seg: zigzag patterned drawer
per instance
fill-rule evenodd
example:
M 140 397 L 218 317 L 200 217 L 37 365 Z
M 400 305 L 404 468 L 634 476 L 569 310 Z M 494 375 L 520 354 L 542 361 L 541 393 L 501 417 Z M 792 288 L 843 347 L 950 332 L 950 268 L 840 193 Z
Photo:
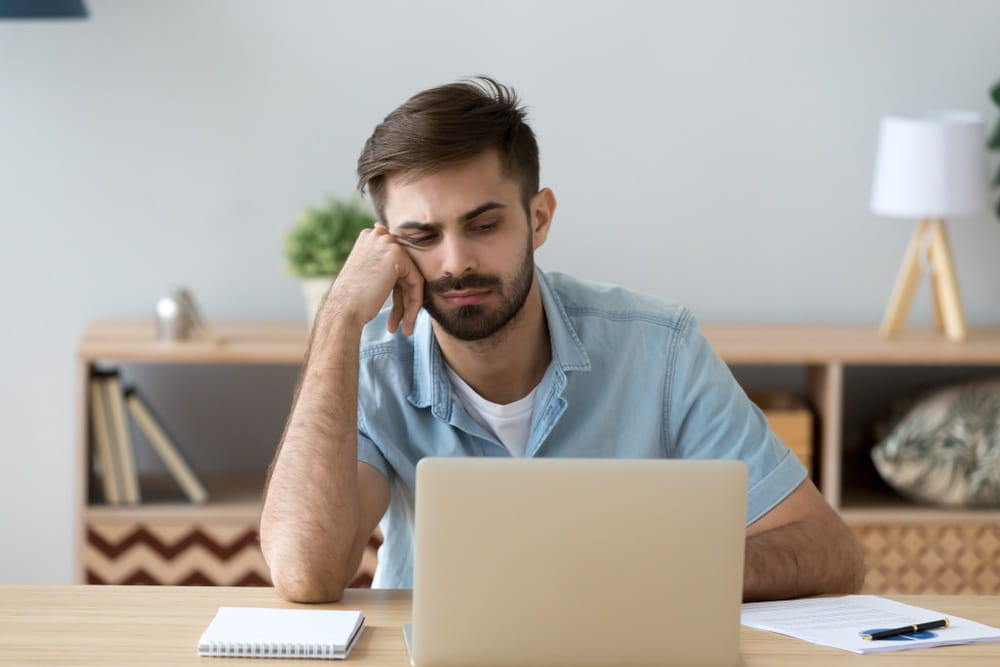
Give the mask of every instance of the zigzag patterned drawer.
M 86 527 L 84 562 L 87 584 L 150 584 L 263 586 L 270 584 L 268 572 L 260 550 L 255 525 L 238 522 L 215 522 L 198 524 L 113 522 L 89 522 Z
M 943 524 L 926 523 L 883 525 L 855 525 L 851 528 L 864 549 L 868 573 L 862 592 L 876 594 L 965 594 L 1000 595 L 1000 524 L 952 523 Z
M 89 584 L 270 586 L 269 573 L 260 550 L 256 525 L 242 522 L 201 522 L 197 524 L 172 523 L 92 521 L 87 524 L 84 554 L 85 580 Z M 369 587 L 375 570 L 377 548 L 381 543 L 381 535 L 377 532 L 370 540 L 357 573 L 350 587 Z

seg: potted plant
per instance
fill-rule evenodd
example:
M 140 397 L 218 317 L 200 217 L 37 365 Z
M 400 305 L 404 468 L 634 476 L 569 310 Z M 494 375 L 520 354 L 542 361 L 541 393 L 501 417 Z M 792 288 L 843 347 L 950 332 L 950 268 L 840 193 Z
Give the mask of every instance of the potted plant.
M 348 201 L 340 200 L 332 196 L 327 196 L 326 205 L 321 207 L 305 207 L 293 227 L 285 238 L 285 255 L 290 272 L 300 278 L 306 303 L 308 320 L 311 327 L 320 305 L 333 280 L 341 269 L 362 229 L 373 226 L 376 218 L 357 196 Z

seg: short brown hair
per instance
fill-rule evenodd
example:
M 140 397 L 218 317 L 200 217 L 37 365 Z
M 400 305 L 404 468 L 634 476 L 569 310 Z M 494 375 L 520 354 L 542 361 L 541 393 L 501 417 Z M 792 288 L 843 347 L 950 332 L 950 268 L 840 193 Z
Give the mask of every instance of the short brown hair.
M 358 189 L 369 194 L 380 220 L 384 221 L 385 177 L 395 172 L 411 172 L 415 175 L 432 173 L 446 166 L 472 158 L 491 148 L 498 149 L 506 176 L 520 182 L 523 204 L 527 210 L 531 198 L 539 189 L 539 157 L 534 133 L 525 121 L 526 114 L 513 90 L 488 77 L 481 76 L 426 90 L 416 94 L 388 115 L 367 140 L 358 161 Z

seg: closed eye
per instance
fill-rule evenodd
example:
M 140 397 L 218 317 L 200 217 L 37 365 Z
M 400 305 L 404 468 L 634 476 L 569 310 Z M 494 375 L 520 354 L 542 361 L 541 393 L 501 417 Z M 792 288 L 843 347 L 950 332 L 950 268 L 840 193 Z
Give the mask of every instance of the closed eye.
M 487 232 L 493 230 L 497 225 L 497 221 L 493 221 L 486 223 L 478 224 L 471 227 L 471 231 L 476 233 L 483 232 Z
M 437 234 L 414 234 L 416 235 L 406 236 L 405 240 L 410 243 L 417 246 L 425 246 L 430 244 L 437 238 Z

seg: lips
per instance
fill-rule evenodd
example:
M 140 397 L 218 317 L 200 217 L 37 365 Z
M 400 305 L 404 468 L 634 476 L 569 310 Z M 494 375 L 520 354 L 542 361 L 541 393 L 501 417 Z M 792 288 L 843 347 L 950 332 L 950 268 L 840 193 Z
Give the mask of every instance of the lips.
M 449 305 L 458 306 L 474 305 L 480 303 L 486 299 L 490 293 L 489 290 L 462 290 L 460 291 L 454 291 L 446 292 L 440 295 Z

